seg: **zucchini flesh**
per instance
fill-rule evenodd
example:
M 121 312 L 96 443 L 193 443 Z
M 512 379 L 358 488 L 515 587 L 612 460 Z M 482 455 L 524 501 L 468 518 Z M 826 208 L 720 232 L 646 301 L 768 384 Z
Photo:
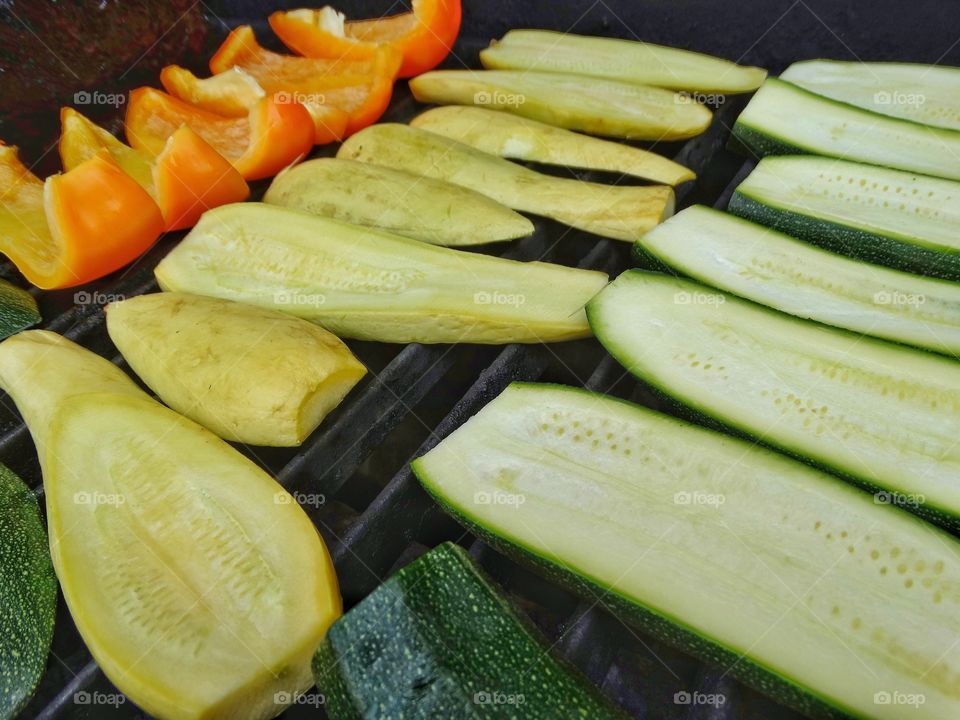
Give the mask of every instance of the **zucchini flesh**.
M 510 112 L 559 127 L 598 135 L 652 141 L 686 139 L 700 134 L 710 125 L 712 112 L 700 103 L 665 89 L 624 82 L 561 73 L 499 70 L 434 70 L 410 79 L 409 86 L 415 98 L 420 102 L 447 105 L 477 105 Z
M 532 234 L 534 228 L 530 220 L 484 195 L 460 186 L 394 169 L 334 158 L 318 158 L 288 168 L 275 177 L 263 198 L 265 202 L 293 208 L 355 224 L 378 228 L 404 236 L 443 246 L 466 246 L 513 239 Z
M 39 323 L 41 319 L 36 301 L 29 292 L 4 280 L 0 279 L 0 339 L 8 337 L 22 330 Z
M 960 433 L 960 365 L 953 360 L 795 318 L 685 280 L 629 270 L 608 287 L 589 306 L 588 315 L 597 338 L 626 369 L 658 389 L 715 421 L 836 471 L 923 516 L 954 529 L 960 529 L 960 451 L 955 442 Z
M 292 697 L 311 686 L 310 656 L 342 608 L 331 560 L 312 522 L 292 497 L 251 461 L 201 427 L 152 400 L 111 363 L 53 333 L 30 330 L 0 344 L 0 383 L 18 405 L 36 442 L 44 480 L 52 560 L 71 615 L 90 652 L 112 682 L 145 712 L 161 718 L 264 719 L 275 716 Z
M 332 626 L 317 651 L 313 666 L 318 688 L 325 694 L 324 708 L 332 720 L 360 718 L 502 718 L 506 712 L 522 710 L 522 717 L 531 720 L 590 718 L 609 720 L 626 718 L 574 669 L 553 657 L 538 630 L 515 610 L 461 548 L 445 542 L 394 574 Z
M 708 93 L 732 93 L 749 92 L 760 86 L 767 74 L 763 68 L 738 65 L 729 61 L 695 52 L 638 41 L 577 35 L 552 31 L 519 29 L 511 30 L 479 54 L 485 68 L 566 72 L 675 89 Z
M 942 179 L 835 159 L 801 156 L 765 157 L 736 190 L 729 203 L 729 211 L 835 251 L 873 263 L 951 280 L 960 280 L 960 242 L 956 230 L 960 220 L 960 183 Z
M 273 446 L 298 446 L 366 373 L 366 369 L 337 337 L 313 324 L 288 314 L 216 298 L 177 293 L 154 293 L 111 303 L 107 308 L 108 334 L 131 367 L 167 405 L 227 440 L 249 444 Z
M 960 100 L 956 91 L 960 78 L 960 68 L 914 63 L 809 60 L 793 63 L 780 75 L 781 79 L 835 100 L 886 115 L 946 129 L 960 130 Z
M 653 152 L 580 134 L 508 113 L 477 107 L 445 106 L 430 109 L 420 114 L 410 122 L 412 126 L 448 137 L 487 153 L 517 160 L 620 173 L 670 185 L 675 185 L 695 178 L 695 173 L 681 165 Z
M 960 546 L 956 539 L 821 472 L 757 446 L 631 404 L 569 387 L 514 384 L 412 466 L 430 494 L 468 527 L 511 554 L 527 560 L 591 598 L 599 597 L 622 617 L 687 650 L 723 666 L 749 684 L 814 717 L 867 717 L 883 720 L 904 720 L 904 706 L 874 702 L 879 693 L 921 695 L 925 702 L 909 709 L 910 717 L 946 720 L 960 715 L 960 647 L 956 642 L 960 628 Z
M 525 263 L 445 248 L 272 205 L 245 203 L 225 206 L 206 212 L 191 232 L 155 269 L 162 289 L 230 299 L 285 312 L 313 321 L 340 337 L 395 342 L 447 343 L 452 342 L 500 343 L 555 341 L 590 336 L 583 307 L 606 283 L 606 274 L 537 262 Z
M 704 206 L 695 206 L 686 209 L 645 235 L 636 246 L 693 279 L 790 314 L 858 332 L 951 355 L 960 355 L 960 285 L 865 264 L 815 247 L 774 230 Z
M 438 134 L 399 124 L 375 124 L 357 133 L 344 142 L 338 152 L 339 157 L 400 169 L 460 185 L 482 193 L 503 204 L 518 210 L 551 218 L 576 228 L 605 237 L 631 242 L 673 213 L 675 198 L 672 189 L 666 186 L 637 187 L 608 185 L 546 175 L 494 156 Z
M 28 702 L 45 671 L 54 630 L 57 598 L 57 585 L 44 528 L 36 497 L 17 475 L 0 464 L 0 718 L 14 718 Z
M 769 77 L 737 119 L 732 136 L 750 151 L 759 156 L 803 153 L 835 157 L 956 180 L 960 179 L 960 166 L 954 158 L 960 157 L 960 131 L 934 128 L 905 120 L 885 116 L 817 95 L 790 83 Z

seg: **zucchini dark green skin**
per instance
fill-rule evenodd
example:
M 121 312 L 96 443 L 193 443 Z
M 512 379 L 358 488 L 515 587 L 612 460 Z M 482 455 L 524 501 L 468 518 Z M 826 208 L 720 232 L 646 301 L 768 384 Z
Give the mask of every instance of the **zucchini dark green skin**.
M 0 718 L 13 718 L 27 704 L 45 670 L 54 629 L 57 595 L 57 583 L 49 551 L 46 534 L 35 495 L 12 471 L 0 464 Z
M 548 653 L 546 641 L 530 622 L 515 610 L 461 548 L 447 542 L 400 570 L 332 626 L 314 658 L 313 668 L 318 687 L 324 694 L 326 711 L 332 720 L 398 718 L 449 720 L 519 717 L 532 720 L 588 719 L 623 720 L 627 717 L 567 663 Z
M 36 301 L 30 293 L 4 280 L 0 280 L 0 340 L 8 337 L 41 321 Z
M 727 210 L 733 214 L 780 231 L 837 253 L 856 258 L 875 264 L 933 277 L 956 281 L 960 280 L 960 253 L 925 248 L 916 244 L 899 241 L 893 238 L 790 211 L 771 207 L 737 191 L 731 197 Z
M 757 131 L 741 123 L 735 123 L 732 132 L 728 147 L 741 154 L 749 155 L 755 158 L 760 158 L 770 155 L 810 155 L 815 153 L 805 148 L 787 143 L 781 140 Z
M 572 573 L 563 567 L 519 544 L 509 542 L 469 519 L 441 496 L 432 492 L 428 483 L 418 476 L 423 486 L 439 505 L 467 529 L 500 551 L 589 601 L 597 601 L 618 617 L 657 638 L 706 662 L 729 669 L 731 675 L 761 692 L 776 698 L 782 703 L 816 720 L 866 720 L 857 716 L 845 713 L 820 698 L 810 689 L 795 684 L 774 671 L 699 634 L 681 621 L 629 600 L 608 587 L 601 586 L 589 578 Z M 416 464 L 412 467 L 416 475 Z

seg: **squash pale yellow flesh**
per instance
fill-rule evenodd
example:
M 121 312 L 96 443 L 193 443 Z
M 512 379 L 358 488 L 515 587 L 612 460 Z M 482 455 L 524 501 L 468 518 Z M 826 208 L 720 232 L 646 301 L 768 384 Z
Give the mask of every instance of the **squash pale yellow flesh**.
M 656 153 L 627 145 L 588 136 L 508 113 L 478 107 L 458 106 L 443 106 L 430 109 L 420 114 L 410 122 L 412 126 L 448 137 L 487 153 L 517 160 L 619 173 L 671 185 L 695 179 L 695 172 Z
M 532 234 L 534 228 L 530 220 L 482 194 L 461 186 L 399 170 L 336 158 L 320 158 L 296 165 L 284 171 L 275 178 L 263 198 L 265 202 L 293 208 L 350 223 L 378 228 L 404 236 L 443 246 L 466 246 L 513 239 Z
M 309 657 L 342 609 L 331 560 L 311 521 L 289 495 L 259 468 L 206 430 L 150 399 L 111 363 L 52 333 L 31 330 L 0 344 L 0 383 L 17 403 L 37 443 L 44 480 L 52 558 L 65 598 L 81 636 L 106 674 L 133 702 L 158 718 L 270 718 L 283 710 L 284 698 L 311 686 Z
M 534 171 L 438 134 L 399 124 L 377 124 L 367 128 L 345 141 L 338 152 L 338 157 L 401 169 L 467 187 L 515 209 L 551 218 L 576 228 L 602 236 L 632 242 L 673 213 L 675 200 L 672 188 L 665 186 L 636 187 L 608 185 L 554 177 Z
M 441 247 L 272 205 L 242 202 L 208 211 L 182 242 L 155 268 L 162 289 L 232 299 L 293 314 L 321 325 L 338 336 L 389 342 L 448 343 L 452 342 L 501 343 L 553 341 L 584 337 L 590 334 L 583 307 L 607 282 L 606 274 L 537 262 L 525 263 Z
M 178 293 L 155 293 L 113 303 L 106 308 L 109 335 L 132 368 L 168 406 L 228 440 L 258 445 L 285 446 L 299 445 L 365 374 L 366 369 L 337 337 L 308 321 L 283 313 L 221 299 Z

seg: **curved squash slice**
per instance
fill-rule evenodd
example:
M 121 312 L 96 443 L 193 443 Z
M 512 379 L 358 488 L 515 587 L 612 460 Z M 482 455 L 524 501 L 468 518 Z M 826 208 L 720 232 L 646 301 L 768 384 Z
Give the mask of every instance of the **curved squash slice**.
M 207 431 L 149 398 L 111 363 L 52 333 L 31 330 L 0 344 L 0 383 L 20 407 L 37 443 L 45 484 L 53 563 L 78 630 L 107 676 L 147 713 L 162 718 L 269 718 L 279 713 L 290 698 L 309 687 L 311 654 L 342 609 L 331 561 L 312 523 L 287 493 L 259 468 Z

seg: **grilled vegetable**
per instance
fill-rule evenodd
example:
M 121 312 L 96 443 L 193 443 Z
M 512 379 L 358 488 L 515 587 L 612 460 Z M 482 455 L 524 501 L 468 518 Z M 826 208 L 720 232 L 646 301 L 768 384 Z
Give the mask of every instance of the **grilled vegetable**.
M 653 141 L 686 139 L 698 135 L 710 124 L 712 113 L 701 104 L 668 90 L 624 82 L 587 77 L 582 75 L 526 71 L 438 70 L 413 78 L 409 84 L 416 99 L 422 102 L 446 105 L 478 105 L 509 112 L 563 128 L 607 136 Z
M 54 630 L 57 596 L 57 584 L 36 497 L 17 475 L 0 464 L 0 718 L 15 718 L 29 700 L 45 670 Z
M 336 158 L 320 158 L 303 163 L 283 172 L 274 179 L 263 198 L 265 202 L 301 210 L 350 223 L 372 227 L 438 245 L 465 246 L 512 239 L 532 234 L 534 227 L 528 219 L 484 195 L 461 186 L 385 167 Z
M 753 171 L 737 188 L 729 203 L 729 210 L 748 219 L 771 226 L 828 249 L 877 264 L 953 280 L 960 280 L 960 239 L 955 231 L 960 219 L 960 183 L 931 177 L 828 158 L 794 156 L 764 158 Z
M 158 207 L 151 197 L 105 153 L 99 153 L 65 173 L 49 177 L 43 182 L 19 162 L 16 148 L 0 144 L 0 249 L 30 282 L 43 289 L 70 287 L 94 280 L 120 268 L 135 259 L 151 246 L 162 230 L 164 222 Z
M 588 312 L 593 331 L 611 354 L 632 373 L 698 412 L 734 429 L 833 470 L 915 512 L 951 528 L 960 530 L 960 487 L 956 482 L 960 456 L 955 443 L 960 429 L 960 364 L 948 359 L 801 320 L 686 281 L 660 275 L 632 271 L 624 274 L 589 305 Z
M 446 542 L 397 572 L 332 626 L 316 654 L 313 666 L 318 688 L 324 692 L 326 712 L 332 720 L 374 716 L 406 718 L 499 718 L 522 709 L 522 718 L 552 720 L 582 718 L 608 719 L 625 717 L 573 668 L 555 658 L 534 626 L 516 611 L 460 547 Z
M 280 446 L 299 445 L 367 372 L 339 339 L 317 326 L 291 315 L 224 300 L 177 293 L 155 293 L 112 303 L 107 307 L 108 334 L 134 370 L 167 405 L 227 440 L 257 445 Z
M 347 21 L 342 13 L 329 6 L 318 9 L 301 9 L 274 12 L 269 18 L 270 27 L 289 49 L 307 57 L 342 59 L 360 59 L 369 57 L 383 47 L 390 48 L 402 54 L 403 62 L 399 72 L 399 77 L 408 78 L 431 69 L 441 62 L 451 51 L 459 31 L 461 19 L 461 0 L 412 0 L 411 11 L 386 17 L 355 21 Z
M 40 322 L 42 320 L 36 301 L 30 293 L 4 280 L 0 280 L 0 340 Z
M 817 248 L 776 231 L 703 206 L 689 207 L 637 241 L 640 253 L 648 253 L 691 278 L 792 315 L 859 332 L 952 355 L 960 354 L 960 285 L 861 263 Z
M 960 180 L 960 169 L 954 158 L 960 156 L 960 131 L 933 128 L 905 120 L 885 116 L 817 95 L 790 83 L 770 77 L 761 87 L 738 118 L 733 129 L 733 137 L 754 154 L 760 156 L 805 153 L 835 157 L 956 180 Z
M 252 462 L 207 431 L 149 398 L 116 366 L 54 333 L 30 330 L 0 344 L 0 385 L 14 398 L 35 440 L 43 473 L 53 563 L 73 619 L 88 648 L 109 679 L 148 714 L 163 718 L 273 718 L 288 700 L 311 685 L 310 656 L 341 609 L 332 563 L 314 526 L 292 497 Z
M 227 159 L 246 180 L 270 177 L 309 152 L 313 144 L 315 132 L 313 120 L 305 108 L 298 103 L 266 97 L 251 108 L 248 117 L 229 118 L 206 111 L 153 88 L 143 87 L 131 92 L 125 120 L 127 139 L 131 146 L 151 156 L 159 156 L 167 146 L 168 140 L 181 126 L 186 125 Z
M 590 335 L 582 306 L 607 283 L 605 274 L 543 263 L 526 263 L 449 249 L 273 205 L 248 203 L 231 205 L 208 212 L 186 238 L 155 269 L 161 288 L 236 300 L 283 311 L 315 322 L 339 336 L 388 342 L 463 343 L 553 342 Z
M 579 74 L 645 85 L 706 93 L 737 93 L 755 90 L 768 74 L 761 68 L 738 65 L 723 59 L 685 50 L 637 41 L 587 36 L 544 30 L 511 30 L 479 54 L 485 68 L 511 70 L 531 70 Z
M 371 163 L 420 174 L 469 188 L 517 210 L 545 216 L 595 234 L 621 240 L 632 241 L 673 213 L 674 196 L 671 188 L 664 186 L 644 187 L 610 186 L 545 175 L 493 156 L 439 135 L 398 124 L 377 124 L 348 139 L 340 148 L 336 157 Z
M 618 143 L 601 140 L 507 113 L 477 107 L 447 106 L 430 109 L 414 118 L 410 124 L 415 127 L 442 135 L 488 153 L 518 160 L 621 173 L 673 186 L 696 177 L 692 171 L 655 153 Z
M 955 90 L 960 77 L 959 68 L 915 63 L 899 63 L 821 60 L 810 60 L 792 63 L 780 78 L 820 95 L 882 114 L 942 128 L 960 130 L 960 101 Z
M 59 144 L 60 155 L 64 169 L 68 171 L 101 152 L 107 152 L 117 164 L 154 198 L 164 219 L 164 229 L 169 231 L 192 226 L 205 210 L 223 204 L 245 200 L 249 194 L 249 187 L 231 163 L 188 127 L 181 127 L 172 134 L 156 158 L 128 146 L 71 108 L 63 108 L 61 112 L 62 131 Z
M 598 597 L 624 619 L 710 662 L 811 717 L 944 720 L 960 715 L 955 669 L 960 661 L 960 595 L 960 545 L 953 537 L 807 466 L 751 444 L 664 416 L 636 405 L 571 388 L 515 384 L 412 465 L 428 492 L 470 529 L 521 560 L 526 560 L 592 601 Z M 643 316 L 632 312 L 624 322 L 639 322 Z M 905 708 L 908 697 L 922 699 Z M 900 701 L 882 703 L 895 694 Z

